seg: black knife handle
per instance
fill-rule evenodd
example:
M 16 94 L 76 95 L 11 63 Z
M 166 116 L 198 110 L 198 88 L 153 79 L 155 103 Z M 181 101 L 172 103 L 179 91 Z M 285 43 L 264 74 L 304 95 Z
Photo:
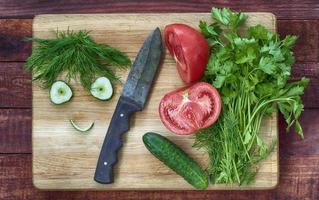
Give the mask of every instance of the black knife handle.
M 105 184 L 113 183 L 114 178 L 113 177 L 113 167 L 117 162 L 117 151 L 121 148 L 122 144 L 122 135 L 129 130 L 130 118 L 131 114 L 141 110 L 140 106 L 139 106 L 134 102 L 129 99 L 124 97 L 120 97 L 113 115 L 105 138 L 102 147 L 98 161 L 95 173 L 94 180 L 100 183 Z

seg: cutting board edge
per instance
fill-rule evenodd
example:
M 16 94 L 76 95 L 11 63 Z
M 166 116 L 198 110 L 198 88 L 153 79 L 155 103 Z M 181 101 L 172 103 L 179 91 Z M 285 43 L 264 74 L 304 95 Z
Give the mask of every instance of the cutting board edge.
M 34 187 L 35 187 L 41 190 L 52 190 L 52 191 L 56 190 L 77 191 L 81 190 L 98 191 L 109 191 L 113 190 L 117 191 L 126 190 L 157 190 L 152 188 L 88 188 L 90 189 L 84 188 L 69 188 L 71 189 L 63 188 L 56 188 L 46 187 L 43 185 L 39 185 L 37 181 L 34 177 L 34 169 L 35 165 L 32 165 L 32 171 L 33 175 L 32 180 Z M 279 182 L 279 143 L 277 143 L 277 164 L 276 162 L 277 167 L 276 180 L 271 186 L 267 187 L 235 187 L 215 188 L 209 188 L 206 190 L 263 190 L 272 189 L 276 188 Z M 88 14 L 84 14 L 78 13 L 80 14 L 43 14 L 35 16 L 33 24 L 35 23 L 35 21 L 43 17 L 48 17 L 58 15 L 70 15 L 74 16 L 77 15 L 81 16 L 86 15 L 129 15 L 150 14 L 155 15 L 166 14 L 164 13 L 110 13 Z M 267 12 L 244 12 L 250 14 L 266 14 L 272 17 L 272 22 L 274 25 L 274 30 L 277 31 L 277 24 L 276 17 L 273 13 Z M 168 12 L 166 13 L 173 14 L 209 14 L 206 12 L 200 12 L 180 13 L 176 12 L 172 13 Z M 184 188 L 178 189 L 174 188 L 172 189 L 162 188 L 158 190 L 195 190 L 191 186 L 188 188 Z M 277 134 L 276 135 L 278 141 L 279 139 L 278 124 L 276 124 L 276 130 Z M 33 150 L 34 144 L 33 136 L 34 138 L 33 130 L 32 131 L 32 152 Z M 32 161 L 34 161 L 34 154 L 32 154 Z M 34 113 L 34 107 L 32 107 L 32 113 Z M 34 120 L 32 117 L 32 124 Z M 34 94 L 32 92 L 32 97 Z M 33 97 L 32 102 L 33 102 Z M 32 128 L 33 129 L 33 125 Z
M 177 14 L 181 15 L 185 14 L 197 15 L 210 14 L 210 12 L 158 12 L 154 13 L 148 12 L 142 13 L 144 12 L 138 12 L 134 13 L 95 13 L 97 14 L 91 13 L 82 13 L 62 14 L 43 14 L 35 15 L 33 19 L 32 28 L 33 33 L 34 31 L 34 24 L 38 23 L 38 21 L 40 21 L 44 18 L 55 16 L 101 16 L 109 15 L 110 16 L 123 15 L 132 16 L 137 16 L 143 14 L 153 15 L 172 14 Z M 249 15 L 249 14 L 253 15 L 256 14 L 260 15 L 259 14 L 269 15 L 270 18 L 271 16 L 271 22 L 273 23 L 274 31 L 277 32 L 277 18 L 275 14 L 271 12 L 242 12 Z
M 182 14 L 180 15 L 187 14 L 195 15 L 198 14 L 210 14 L 210 12 L 136 12 L 132 13 L 126 12 L 122 12 L 124 13 L 80 13 L 56 14 L 51 14 L 49 13 L 45 14 L 41 14 L 35 15 L 33 19 L 33 23 L 37 22 L 38 18 L 44 17 L 59 16 L 82 16 L 84 15 L 91 16 L 95 15 L 93 16 L 99 15 L 97 16 L 108 15 L 115 15 L 113 16 L 120 15 L 131 15 L 129 16 L 136 15 L 146 14 L 149 15 L 154 15 L 173 14 Z M 276 16 L 274 13 L 270 12 L 244 12 L 242 13 L 249 14 L 266 14 L 272 16 L 272 20 L 275 21 L 276 21 Z
M 138 191 L 185 191 L 183 190 L 192 191 L 197 191 L 192 186 L 181 188 L 155 188 L 157 189 L 151 188 L 132 188 L 112 188 L 102 187 L 94 188 L 78 187 L 74 188 L 70 187 L 71 188 L 61 187 L 62 188 L 56 187 L 52 187 L 41 184 L 41 180 L 39 183 L 33 178 L 32 179 L 33 186 L 39 190 L 48 191 L 84 191 L 82 190 L 89 191 L 133 191 L 131 190 Z M 205 191 L 227 190 L 260 190 L 258 191 L 267 190 L 271 190 L 277 188 L 277 187 L 279 183 L 279 173 L 277 173 L 276 181 L 273 184 L 269 186 L 256 187 L 256 186 L 252 187 L 248 186 L 247 187 L 233 186 L 226 186 L 210 185 Z

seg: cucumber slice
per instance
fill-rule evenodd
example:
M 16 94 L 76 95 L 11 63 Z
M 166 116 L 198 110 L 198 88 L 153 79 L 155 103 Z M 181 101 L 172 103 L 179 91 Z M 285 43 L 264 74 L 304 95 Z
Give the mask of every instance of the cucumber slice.
M 100 77 L 95 80 L 95 81 L 91 86 L 91 87 L 90 91 L 93 96 L 100 100 L 107 100 L 111 98 L 113 94 L 113 90 L 112 85 L 109 79 L 105 77 Z
M 94 122 L 91 123 L 91 124 L 84 128 L 81 128 L 76 124 L 75 123 L 73 120 L 70 120 L 71 125 L 78 131 L 81 132 L 86 132 L 93 128 L 94 124 Z
M 51 102 L 58 105 L 67 102 L 72 98 L 73 94 L 71 89 L 65 82 L 61 81 L 56 81 L 56 82 L 52 84 L 50 91 L 50 98 Z

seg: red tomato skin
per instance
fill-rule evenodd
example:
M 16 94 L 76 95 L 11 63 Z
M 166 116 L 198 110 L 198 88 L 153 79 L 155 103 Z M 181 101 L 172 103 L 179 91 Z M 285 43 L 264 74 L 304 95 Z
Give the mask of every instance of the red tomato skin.
M 188 135 L 192 134 L 196 132 L 200 129 L 209 127 L 216 122 L 221 111 L 221 99 L 219 94 L 217 90 L 210 84 L 204 82 L 200 82 L 191 86 L 183 87 L 168 93 L 162 98 L 159 107 L 159 112 L 161 120 L 166 128 L 172 132 L 181 135 Z
M 171 55 L 175 58 L 177 65 L 177 69 L 180 76 L 182 80 L 186 83 L 191 83 L 199 81 L 204 74 L 209 57 L 209 48 L 208 43 L 202 34 L 195 29 L 187 25 L 183 24 L 170 24 L 165 27 L 164 32 L 165 43 Z

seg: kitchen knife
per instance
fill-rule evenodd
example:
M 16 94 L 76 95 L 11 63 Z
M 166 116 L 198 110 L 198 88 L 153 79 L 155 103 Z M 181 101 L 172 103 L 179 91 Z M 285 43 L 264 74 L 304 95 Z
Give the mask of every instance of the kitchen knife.
M 160 29 L 158 28 L 151 32 L 140 49 L 129 74 L 114 112 L 102 146 L 95 173 L 94 180 L 100 183 L 105 184 L 113 183 L 113 168 L 117 161 L 117 153 L 122 145 L 122 135 L 129 130 L 129 121 L 131 114 L 132 114 L 143 109 L 155 75 L 161 59 L 163 48 Z

